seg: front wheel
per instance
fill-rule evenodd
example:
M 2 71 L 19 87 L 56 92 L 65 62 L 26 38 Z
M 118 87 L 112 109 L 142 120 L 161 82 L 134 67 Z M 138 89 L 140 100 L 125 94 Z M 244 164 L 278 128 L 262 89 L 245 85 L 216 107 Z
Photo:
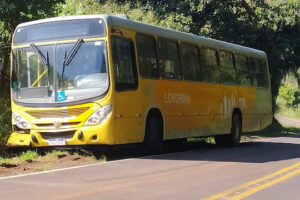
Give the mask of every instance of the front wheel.
M 240 116 L 238 113 L 234 113 L 232 119 L 231 131 L 230 134 L 225 135 L 221 135 L 215 136 L 215 143 L 220 146 L 228 146 L 235 147 L 239 145 L 242 131 L 242 121 Z

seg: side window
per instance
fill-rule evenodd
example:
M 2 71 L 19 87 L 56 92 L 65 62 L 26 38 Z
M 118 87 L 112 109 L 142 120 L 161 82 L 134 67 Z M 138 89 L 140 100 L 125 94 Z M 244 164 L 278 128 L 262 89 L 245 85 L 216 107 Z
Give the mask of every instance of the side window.
M 236 83 L 236 74 L 235 69 L 233 63 L 233 56 L 231 52 L 223 51 L 219 51 L 219 58 L 221 71 L 221 75 L 222 83 L 227 84 L 235 85 Z
M 203 64 L 204 72 L 204 80 L 205 82 L 216 83 L 220 83 L 220 72 L 219 67 L 217 61 L 217 54 L 216 50 L 206 48 L 202 48 L 201 51 L 201 59 Z
M 182 79 L 182 75 L 179 58 L 179 52 L 178 45 L 177 41 L 175 41 L 159 38 L 157 43 L 158 47 L 158 57 L 160 72 L 162 78 L 173 79 Z
M 238 85 L 249 86 L 251 85 L 250 74 L 249 75 L 248 65 L 248 61 L 247 57 L 243 55 L 238 54 L 236 55 L 235 56 L 235 61 L 237 74 L 238 80 Z
M 184 78 L 185 80 L 198 81 L 203 81 L 203 74 L 200 67 L 200 61 L 199 50 L 197 46 L 186 43 L 181 43 L 181 60 L 183 71 Z
M 136 42 L 138 58 L 139 70 L 140 74 L 142 77 L 153 78 L 158 78 L 159 76 L 159 69 L 157 64 L 155 38 L 152 36 L 141 34 L 136 34 Z
M 268 75 L 267 62 L 264 60 L 259 60 L 259 64 L 261 73 L 258 75 L 261 76 L 257 79 L 259 79 L 258 82 L 258 87 L 262 87 L 269 88 Z
M 261 87 L 259 85 L 260 79 L 259 81 L 261 72 L 259 60 L 250 57 L 249 60 L 249 66 L 250 76 L 251 82 L 254 87 Z
M 113 36 L 112 37 L 112 49 L 114 68 L 114 76 L 115 78 L 116 90 L 119 91 L 137 89 L 138 83 L 136 66 L 135 59 L 134 48 L 132 40 L 124 38 Z

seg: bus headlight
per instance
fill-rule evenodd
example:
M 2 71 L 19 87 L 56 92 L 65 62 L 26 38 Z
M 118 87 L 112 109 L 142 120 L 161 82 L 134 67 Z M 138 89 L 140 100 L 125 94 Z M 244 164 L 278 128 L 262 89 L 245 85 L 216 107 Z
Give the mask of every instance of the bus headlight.
M 13 112 L 12 114 L 13 120 L 13 124 L 15 124 L 18 128 L 23 129 L 31 129 L 31 126 L 28 121 L 18 114 L 19 113 Z
M 91 115 L 87 120 L 84 125 L 84 126 L 95 125 L 100 123 L 107 118 L 107 116 L 111 113 L 112 109 L 112 106 L 110 105 L 106 105 L 102 107 Z

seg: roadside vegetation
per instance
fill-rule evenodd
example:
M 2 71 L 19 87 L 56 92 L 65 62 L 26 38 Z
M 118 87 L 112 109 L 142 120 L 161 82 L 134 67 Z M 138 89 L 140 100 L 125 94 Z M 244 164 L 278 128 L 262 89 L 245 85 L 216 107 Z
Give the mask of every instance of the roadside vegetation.
M 248 133 L 242 136 L 242 140 L 247 140 L 255 138 L 270 137 L 277 137 L 292 136 L 296 134 L 300 134 L 300 129 L 295 127 L 287 126 L 283 124 L 281 124 L 275 119 L 274 119 L 272 124 L 261 131 L 254 132 Z
M 36 150 L 31 150 L 7 153 L 0 156 L 0 176 L 13 175 L 26 173 L 43 171 L 48 170 L 67 167 L 71 167 L 81 165 L 92 164 L 105 161 L 106 158 L 103 156 L 96 157 L 94 154 L 89 151 L 85 150 L 80 150 L 64 151 L 60 150 L 46 151 L 40 151 Z
M 279 93 L 276 100 L 276 104 L 278 108 L 278 110 L 277 114 L 280 115 L 288 117 L 296 118 L 300 118 L 300 87 L 298 83 L 297 78 L 299 78 L 300 74 L 300 69 L 299 67 L 298 73 L 298 77 L 297 77 L 293 74 L 287 74 L 285 78 L 283 79 L 282 84 L 279 89 Z

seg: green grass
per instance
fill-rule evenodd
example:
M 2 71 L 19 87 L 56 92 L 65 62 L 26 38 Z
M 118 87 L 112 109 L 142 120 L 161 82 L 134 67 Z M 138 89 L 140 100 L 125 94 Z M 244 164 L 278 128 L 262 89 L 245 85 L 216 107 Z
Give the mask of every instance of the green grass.
M 18 167 L 22 167 L 24 164 L 27 165 L 33 162 L 35 170 L 41 171 L 48 170 L 56 168 L 63 162 L 62 158 L 69 156 L 73 156 L 66 159 L 66 164 L 80 159 L 84 159 L 84 162 L 91 163 L 100 162 L 98 161 L 104 162 L 107 160 L 102 156 L 101 158 L 97 159 L 91 152 L 83 150 L 79 150 L 63 151 L 61 150 L 45 151 L 28 150 L 23 152 L 13 153 L 7 153 L 0 158 L 0 167 L 11 168 Z
M 277 110 L 277 114 L 281 115 L 282 116 L 294 118 L 300 118 L 300 98 L 299 93 L 300 95 L 300 89 L 298 84 L 297 79 L 294 74 L 289 73 L 286 76 L 282 81 L 282 84 L 279 89 L 279 93 L 276 99 Z M 300 72 L 300 67 L 299 69 L 299 74 Z
M 33 151 L 29 150 L 25 152 L 23 152 L 21 153 L 20 158 L 20 159 L 25 161 L 26 162 L 31 162 L 36 158 L 39 156 L 36 151 Z
M 39 156 L 36 151 L 29 150 L 21 153 L 15 154 L 11 154 L 7 153 L 7 154 L 1 157 L 0 158 L 0 166 L 4 166 L 8 167 L 13 166 L 17 166 L 23 163 L 29 163 L 35 160 Z
M 16 160 L 7 158 L 4 158 L 0 157 L 0 166 L 12 166 L 12 165 L 16 166 L 17 164 Z
M 279 106 L 278 105 L 279 109 L 277 113 L 278 115 L 286 117 L 295 118 L 299 118 L 300 120 L 300 107 L 296 108 L 290 108 L 290 109 L 283 106 Z
M 260 131 L 248 133 L 242 136 L 242 139 L 246 139 L 248 137 L 274 137 L 291 136 L 296 134 L 300 134 L 300 129 L 298 128 L 293 127 L 283 126 L 275 119 L 273 119 L 273 123 L 271 125 L 264 129 Z

